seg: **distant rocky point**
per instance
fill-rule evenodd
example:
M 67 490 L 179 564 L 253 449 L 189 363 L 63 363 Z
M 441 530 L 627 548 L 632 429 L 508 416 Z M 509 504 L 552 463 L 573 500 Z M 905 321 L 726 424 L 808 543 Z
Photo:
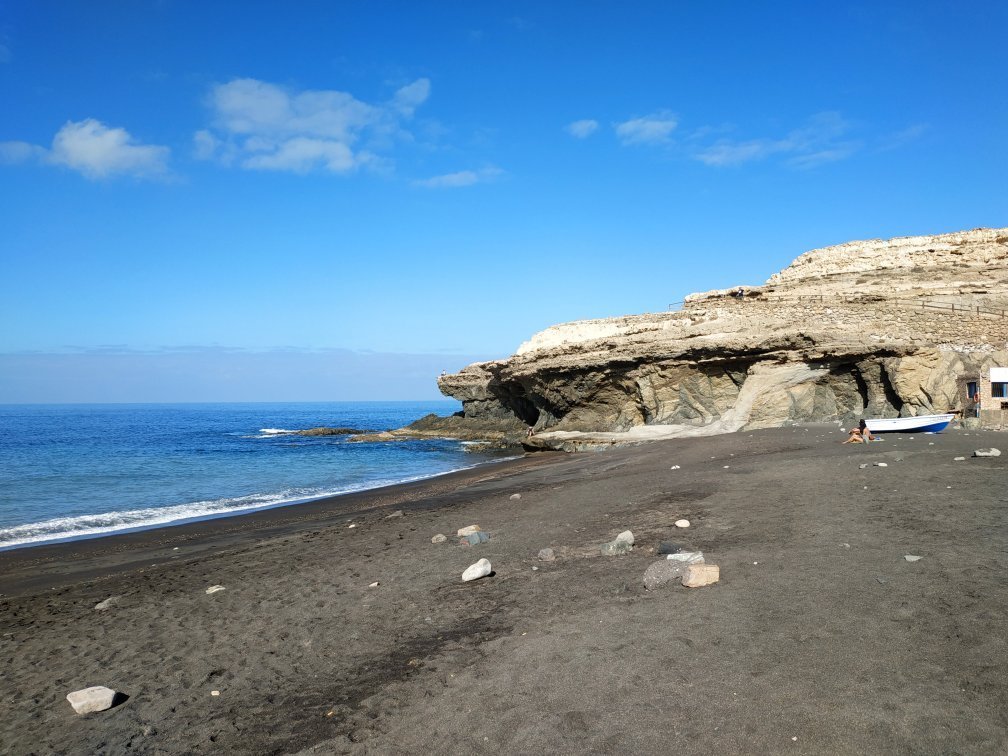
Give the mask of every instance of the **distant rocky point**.
M 296 431 L 296 435 L 312 437 L 317 436 L 328 436 L 349 435 L 367 433 L 364 430 L 346 427 L 317 427 L 308 429 Z
M 462 402 L 463 413 L 449 418 L 428 417 L 392 434 L 395 438 L 435 435 L 492 439 L 536 449 L 573 450 L 665 438 L 826 421 L 850 422 L 862 416 L 891 417 L 962 410 L 966 379 L 993 365 L 1008 365 L 1008 230 L 1002 227 L 939 235 L 853 242 L 807 252 L 761 286 L 743 286 L 689 295 L 680 310 L 560 324 L 533 335 L 508 359 L 474 364 L 437 380 L 441 392 Z

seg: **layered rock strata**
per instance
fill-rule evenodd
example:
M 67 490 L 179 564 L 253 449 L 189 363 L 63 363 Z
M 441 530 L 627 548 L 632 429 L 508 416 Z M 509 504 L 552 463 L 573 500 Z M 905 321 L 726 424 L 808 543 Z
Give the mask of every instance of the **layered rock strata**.
M 863 416 L 903 416 L 960 410 L 965 399 L 964 381 L 993 364 L 1008 366 L 1008 229 L 979 229 L 954 234 L 856 242 L 806 252 L 760 287 L 745 286 L 691 295 L 678 311 L 560 324 L 536 334 L 507 359 L 471 365 L 438 381 L 441 392 L 462 402 L 462 415 L 449 419 L 427 419 L 414 432 L 458 436 L 461 427 L 478 434 L 492 428 L 494 439 L 522 443 L 528 448 L 578 449 L 686 435 L 716 433 L 808 422 L 840 421 L 846 423 Z M 534 436 L 523 438 L 526 427 L 534 428 Z

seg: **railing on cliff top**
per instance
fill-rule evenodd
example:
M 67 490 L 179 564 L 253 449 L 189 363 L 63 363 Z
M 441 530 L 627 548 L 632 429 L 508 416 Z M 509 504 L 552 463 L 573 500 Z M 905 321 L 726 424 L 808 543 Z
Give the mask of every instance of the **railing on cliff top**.
M 753 302 L 758 303 L 767 302 L 799 304 L 812 302 L 826 304 L 835 302 L 867 305 L 883 303 L 900 305 L 922 311 L 936 311 L 969 316 L 999 318 L 1003 319 L 1008 317 L 1008 309 L 992 309 L 960 303 L 933 300 L 929 298 L 889 298 L 877 295 L 829 295 L 819 294 L 786 296 L 782 295 L 770 295 L 740 296 L 729 294 L 711 297 L 712 301 L 722 299 L 738 303 Z M 685 300 L 668 304 L 670 311 L 680 309 L 686 304 Z

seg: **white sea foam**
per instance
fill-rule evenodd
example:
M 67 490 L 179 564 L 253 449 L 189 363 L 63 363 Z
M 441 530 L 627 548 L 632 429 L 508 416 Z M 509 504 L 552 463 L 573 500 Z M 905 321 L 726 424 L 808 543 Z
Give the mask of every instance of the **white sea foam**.
M 291 435 L 300 432 L 296 430 L 281 429 L 279 428 L 263 428 L 259 429 L 259 433 L 266 436 L 279 435 Z
M 337 489 L 289 489 L 278 493 L 241 496 L 166 506 L 56 518 L 39 522 L 0 528 L 0 549 L 93 537 L 242 513 L 332 496 L 436 477 L 478 466 L 467 465 L 432 475 L 421 475 L 399 479 L 373 480 L 365 484 Z

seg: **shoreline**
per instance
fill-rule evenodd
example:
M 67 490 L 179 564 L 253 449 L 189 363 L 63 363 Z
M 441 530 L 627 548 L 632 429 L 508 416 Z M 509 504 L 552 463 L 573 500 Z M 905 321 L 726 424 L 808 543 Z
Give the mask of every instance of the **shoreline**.
M 273 509 L 335 499 L 354 494 L 361 494 L 381 489 L 416 483 L 521 458 L 522 454 L 473 464 L 450 470 L 412 477 L 399 481 L 306 497 L 291 498 L 257 506 L 239 507 L 231 510 L 211 511 L 200 515 L 184 516 L 177 519 L 136 524 L 98 532 L 83 532 L 24 542 L 0 544 L 0 554 L 14 550 L 71 543 L 79 541 L 139 533 L 146 531 L 198 523 L 210 520 L 244 516 Z M 148 509 L 152 511 L 162 510 L 168 511 L 178 507 L 187 507 L 193 504 L 181 504 Z M 44 524 L 49 521 L 44 520 L 37 523 L 26 523 L 13 527 L 25 527 Z M 84 516 L 96 517 L 114 515 L 118 512 L 110 512 Z M 248 498 L 257 494 L 248 494 L 237 498 Z
M 559 452 L 528 454 L 479 464 L 410 481 L 214 516 L 90 536 L 73 537 L 66 540 L 10 546 L 0 549 L 0 596 L 18 595 L 27 590 L 44 590 L 60 584 L 63 579 L 97 579 L 104 569 L 120 571 L 145 562 L 149 554 L 160 553 L 167 547 L 180 549 L 170 557 L 192 556 L 216 545 L 238 545 L 281 531 L 297 532 L 304 528 L 333 525 L 338 520 L 397 505 L 416 506 L 425 499 L 436 496 L 450 496 L 455 490 L 491 475 L 496 477 L 532 467 L 565 454 Z M 46 570 L 53 565 L 66 565 L 66 575 Z M 126 555 L 134 557 L 129 563 L 112 564 Z
M 842 445 L 846 433 L 834 426 L 776 429 L 676 440 L 577 455 L 541 454 L 430 479 L 237 517 L 0 553 L 0 696 L 8 708 L 0 723 L 0 749 L 6 752 L 261 753 L 573 752 L 804 753 L 1003 753 L 1008 744 L 1008 640 L 1001 631 L 1008 618 L 1008 510 L 1004 502 L 1005 458 L 969 458 L 976 448 L 1008 446 L 1008 435 L 989 431 L 906 435 L 870 445 Z M 719 583 L 694 590 L 670 583 L 647 591 L 641 579 L 667 541 L 698 550 L 721 569 Z M 64 696 L 88 685 L 105 685 L 127 696 L 119 706 L 83 717 L 73 713 Z M 605 557 L 599 547 L 627 529 L 635 535 L 631 553 Z M 455 530 L 478 523 L 491 539 L 475 547 L 458 544 Z M 465 584 L 461 572 L 482 557 L 492 562 L 493 575 Z M 552 562 L 536 557 L 547 546 L 556 552 Z

